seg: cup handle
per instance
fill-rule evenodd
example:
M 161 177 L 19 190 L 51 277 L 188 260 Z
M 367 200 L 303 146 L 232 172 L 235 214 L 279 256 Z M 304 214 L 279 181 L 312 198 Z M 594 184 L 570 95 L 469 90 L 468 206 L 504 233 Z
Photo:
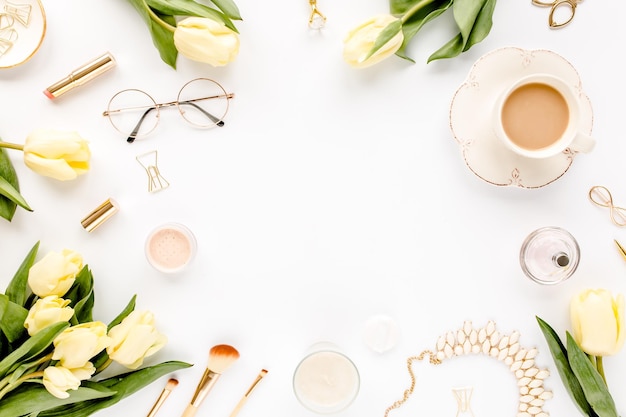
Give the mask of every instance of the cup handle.
M 588 135 L 579 132 L 572 142 L 569 147 L 572 151 L 577 152 L 588 153 L 592 151 L 595 146 L 595 139 Z

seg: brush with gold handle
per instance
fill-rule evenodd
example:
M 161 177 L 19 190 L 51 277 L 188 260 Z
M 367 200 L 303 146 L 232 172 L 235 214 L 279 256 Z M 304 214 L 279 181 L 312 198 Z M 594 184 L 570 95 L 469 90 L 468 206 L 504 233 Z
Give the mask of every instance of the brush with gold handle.
M 216 345 L 210 349 L 208 363 L 194 394 L 190 402 L 183 413 L 182 417 L 193 417 L 207 395 L 223 372 L 235 362 L 239 357 L 238 351 L 233 347 L 229 345 Z

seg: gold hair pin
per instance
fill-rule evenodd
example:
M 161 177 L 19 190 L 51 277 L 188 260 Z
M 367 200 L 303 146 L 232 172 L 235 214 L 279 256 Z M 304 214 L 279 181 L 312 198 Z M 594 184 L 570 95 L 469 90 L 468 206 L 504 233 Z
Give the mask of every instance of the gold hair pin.
M 321 13 L 317 7 L 317 0 L 309 0 L 309 4 L 311 8 L 311 12 L 308 24 L 311 29 L 320 29 L 324 27 L 326 23 L 326 17 Z
M 148 176 L 148 192 L 155 192 L 169 187 L 169 183 L 160 173 L 158 166 L 158 155 L 156 150 L 154 150 L 137 156 L 136 159 L 146 172 Z
M 262 369 L 254 381 L 244 395 L 240 400 L 232 412 L 231 411 L 230 417 L 234 417 L 238 414 L 240 410 L 247 401 L 248 398 L 251 394 L 254 389 L 262 379 L 266 375 L 268 371 L 264 369 Z
M 626 226 L 626 209 L 614 205 L 612 196 L 609 190 L 603 186 L 593 186 L 589 191 L 588 196 L 591 202 L 601 207 L 609 208 L 611 221 L 618 226 Z

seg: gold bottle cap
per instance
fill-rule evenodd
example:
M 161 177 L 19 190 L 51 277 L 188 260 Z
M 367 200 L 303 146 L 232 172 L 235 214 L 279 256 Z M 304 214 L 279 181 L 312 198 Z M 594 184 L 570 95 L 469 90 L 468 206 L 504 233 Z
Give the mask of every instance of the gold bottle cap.
M 116 201 L 110 198 L 103 203 L 94 210 L 81 221 L 82 226 L 87 232 L 91 232 L 97 228 L 111 217 L 117 212 L 119 211 L 119 207 Z

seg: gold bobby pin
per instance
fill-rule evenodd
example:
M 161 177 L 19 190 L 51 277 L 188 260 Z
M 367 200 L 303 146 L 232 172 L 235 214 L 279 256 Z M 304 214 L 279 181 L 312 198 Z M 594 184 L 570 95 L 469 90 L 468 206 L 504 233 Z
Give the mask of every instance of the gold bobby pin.
M 169 187 L 169 183 L 160 173 L 157 163 L 158 163 L 157 158 L 158 158 L 157 151 L 155 150 L 137 156 L 136 159 L 139 163 L 145 170 L 149 178 L 148 189 L 149 192 L 155 192 Z
M 308 0 L 311 8 L 311 13 L 309 19 L 309 27 L 313 29 L 320 29 L 324 27 L 326 23 L 326 17 L 321 13 L 317 7 L 317 0 Z
M 254 389 L 265 375 L 266 375 L 268 371 L 264 369 L 262 369 L 252 384 L 244 395 L 240 400 L 232 412 L 231 411 L 230 417 L 235 417 L 246 402 L 248 398 Z
M 609 190 L 603 186 L 592 186 L 588 195 L 591 202 L 601 207 L 609 208 L 610 212 L 610 216 L 613 223 L 618 226 L 626 226 L 626 209 L 614 205 L 612 196 Z
M 150 411 L 147 417 L 154 417 L 171 392 L 178 384 L 178 380 L 171 377 L 168 381 L 165 387 L 157 399 Z
M 32 7 L 32 5 L 28 4 L 17 4 L 7 1 L 7 3 L 4 7 L 5 11 L 10 15 L 14 17 L 25 27 L 29 25 Z

